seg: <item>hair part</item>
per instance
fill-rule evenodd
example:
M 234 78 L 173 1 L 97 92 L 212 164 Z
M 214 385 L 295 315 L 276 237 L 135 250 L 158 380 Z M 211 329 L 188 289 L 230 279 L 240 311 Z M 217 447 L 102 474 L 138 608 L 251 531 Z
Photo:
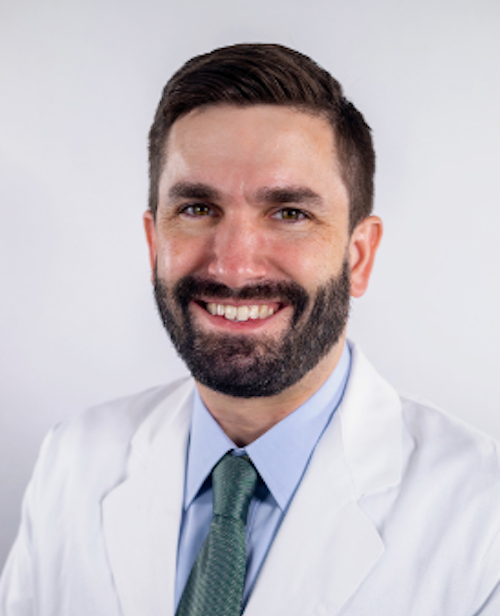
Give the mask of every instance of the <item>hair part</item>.
M 332 127 L 341 175 L 349 194 L 349 218 L 351 231 L 372 212 L 373 205 L 375 157 L 370 128 L 354 105 L 344 97 L 342 86 L 325 70 L 308 57 L 294 50 L 276 44 L 240 44 L 217 49 L 209 53 L 194 57 L 183 65 L 166 84 L 149 133 L 149 210 L 156 216 L 159 180 L 165 163 L 165 154 L 168 135 L 174 122 L 199 107 L 222 104 L 244 107 L 256 105 L 273 105 L 289 107 L 326 118 Z

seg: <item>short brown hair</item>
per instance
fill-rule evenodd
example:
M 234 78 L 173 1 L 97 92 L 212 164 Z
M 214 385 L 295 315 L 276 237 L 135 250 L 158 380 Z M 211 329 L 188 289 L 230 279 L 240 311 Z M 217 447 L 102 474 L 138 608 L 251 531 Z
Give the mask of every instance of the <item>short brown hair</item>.
M 158 203 L 158 185 L 164 162 L 165 143 L 170 129 L 175 121 L 195 109 L 206 105 L 227 104 L 242 107 L 265 104 L 287 106 L 325 117 L 331 124 L 335 136 L 342 178 L 348 191 L 350 204 L 350 230 L 354 229 L 357 224 L 371 213 L 373 205 L 373 179 L 375 168 L 375 156 L 370 129 L 360 112 L 344 97 L 342 87 L 330 74 L 308 57 L 294 50 L 276 44 L 240 44 L 218 49 L 191 59 L 178 70 L 165 86 L 149 135 L 149 166 L 150 176 L 149 209 L 155 216 Z

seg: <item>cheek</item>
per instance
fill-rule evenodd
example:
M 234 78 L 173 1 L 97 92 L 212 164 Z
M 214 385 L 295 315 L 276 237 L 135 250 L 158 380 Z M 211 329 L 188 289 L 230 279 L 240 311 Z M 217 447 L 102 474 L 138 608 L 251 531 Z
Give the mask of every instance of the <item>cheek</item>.
M 279 242 L 273 248 L 275 259 L 279 260 L 279 267 L 286 275 L 305 287 L 315 286 L 322 283 L 339 274 L 342 268 L 346 246 L 342 238 L 329 236 L 328 238 L 315 237 L 297 238 L 292 242 Z
M 172 237 L 165 237 L 160 243 L 158 248 L 157 265 L 160 274 L 168 279 L 176 280 L 188 274 L 191 274 L 201 266 L 204 260 L 204 255 L 206 255 L 206 244 L 200 239 Z

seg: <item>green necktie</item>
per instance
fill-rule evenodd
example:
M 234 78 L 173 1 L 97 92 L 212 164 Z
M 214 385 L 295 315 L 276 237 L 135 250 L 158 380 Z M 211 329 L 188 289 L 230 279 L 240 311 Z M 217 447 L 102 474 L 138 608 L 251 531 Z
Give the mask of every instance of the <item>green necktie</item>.
M 209 533 L 196 559 L 181 598 L 177 611 L 176 616 L 240 616 L 246 569 L 246 521 L 249 505 L 257 484 L 258 474 L 246 455 L 238 457 L 227 453 L 218 463 L 212 471 L 213 501 L 213 515 Z

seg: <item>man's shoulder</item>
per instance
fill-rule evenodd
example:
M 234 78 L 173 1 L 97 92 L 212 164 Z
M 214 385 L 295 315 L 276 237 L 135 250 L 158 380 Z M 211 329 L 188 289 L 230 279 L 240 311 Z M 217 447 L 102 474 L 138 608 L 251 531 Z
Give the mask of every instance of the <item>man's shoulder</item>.
M 193 391 L 194 385 L 191 378 L 183 378 L 170 383 L 91 407 L 60 423 L 53 428 L 46 437 L 42 445 L 37 466 L 36 473 L 44 477 L 51 476 L 56 481 L 59 473 L 67 479 L 73 473 L 90 475 L 94 465 L 96 473 L 105 468 L 122 467 L 129 455 L 135 436 L 151 423 L 153 432 L 180 408 L 180 400 L 184 400 Z
M 356 460 L 356 469 L 362 468 L 362 475 L 373 476 L 374 465 L 378 464 L 380 472 L 392 469 L 392 482 L 398 483 L 398 476 L 404 486 L 431 484 L 435 485 L 462 486 L 469 485 L 471 490 L 484 490 L 488 485 L 496 491 L 500 489 L 500 449 L 498 441 L 454 416 L 425 401 L 400 394 L 380 376 L 358 349 L 354 347 L 350 387 L 346 391 L 344 426 L 345 439 L 350 457 Z M 367 450 L 372 451 L 372 456 L 367 456 Z
M 381 376 L 377 372 L 355 344 L 353 348 L 352 388 L 357 390 L 356 394 L 351 396 L 355 406 L 360 407 L 365 406 L 369 411 L 356 412 L 356 419 L 362 418 L 366 421 L 381 422 L 386 426 L 390 424 L 400 427 L 405 444 L 416 455 L 423 451 L 432 455 L 433 450 L 441 452 L 440 458 L 447 458 L 459 455 L 463 458 L 474 457 L 478 460 L 498 460 L 500 443 L 493 437 L 468 424 L 456 416 L 423 399 L 413 395 L 409 396 L 400 393 Z
M 457 417 L 427 402 L 411 397 L 401 396 L 401 405 L 403 428 L 403 438 L 405 438 L 408 463 L 411 468 L 418 467 L 433 477 L 434 482 L 441 478 L 453 476 L 462 482 L 463 489 L 468 483 L 472 488 L 483 489 L 489 484 L 500 491 L 500 443 L 493 437 L 468 424 Z
M 52 431 L 63 439 L 82 439 L 88 443 L 88 439 L 110 439 L 114 441 L 129 440 L 145 420 L 161 405 L 163 413 L 168 413 L 170 400 L 175 404 L 175 400 L 178 395 L 193 388 L 193 382 L 191 378 L 187 377 L 133 394 L 99 404 L 83 411 L 57 425 Z
M 457 416 L 450 413 L 427 401 L 414 396 L 400 395 L 401 402 L 402 416 L 405 428 L 411 434 L 416 447 L 422 447 L 424 443 L 431 443 L 439 442 L 440 448 L 444 451 L 457 450 L 464 456 L 473 451 L 481 457 L 488 457 L 492 455 L 498 456 L 499 443 L 494 437 L 467 423 Z
M 424 614 L 428 603 L 444 606 L 445 613 L 478 613 L 497 584 L 500 567 L 500 467 L 499 445 L 496 439 L 468 425 L 458 418 L 418 398 L 402 396 L 378 374 L 356 348 L 353 354 L 352 381 L 340 416 L 343 440 L 359 506 L 375 528 L 384 545 L 384 553 L 356 597 L 356 613 L 368 613 L 381 588 L 389 587 L 397 570 L 398 584 L 391 599 L 395 613 L 407 613 L 410 606 Z M 411 599 L 409 603 L 404 589 L 411 589 Z

